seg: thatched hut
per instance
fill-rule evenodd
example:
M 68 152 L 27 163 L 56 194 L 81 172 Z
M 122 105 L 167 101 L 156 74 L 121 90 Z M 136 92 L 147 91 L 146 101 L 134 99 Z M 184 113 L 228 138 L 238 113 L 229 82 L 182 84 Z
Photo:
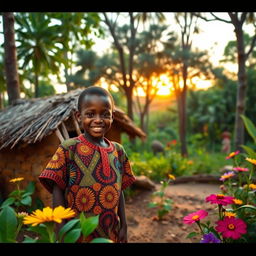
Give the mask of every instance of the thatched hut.
M 24 177 L 25 181 L 22 185 L 26 186 L 29 181 L 38 181 L 38 177 L 56 150 L 59 144 L 62 140 L 77 136 L 83 132 L 74 115 L 77 108 L 77 99 L 82 90 L 81 88 L 67 93 L 44 98 L 25 100 L 20 99 L 13 105 L 8 107 L 0 112 L 0 175 L 1 193 L 4 199 L 14 187 L 9 182 L 10 178 L 20 177 Z M 115 115 L 111 130 L 106 134 L 106 138 L 121 143 L 121 133 L 125 132 L 131 137 L 137 137 L 144 139 L 146 136 L 142 130 L 135 126 L 131 119 L 121 110 L 115 107 Z M 48 206 L 51 202 L 51 195 L 43 189 L 40 183 L 36 182 L 36 195 Z

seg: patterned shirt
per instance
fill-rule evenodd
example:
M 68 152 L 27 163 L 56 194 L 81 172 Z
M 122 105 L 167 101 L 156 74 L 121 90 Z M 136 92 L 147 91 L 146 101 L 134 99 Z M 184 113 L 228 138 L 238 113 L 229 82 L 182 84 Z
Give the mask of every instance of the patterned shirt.
M 52 194 L 53 188 L 53 180 L 65 193 L 66 206 L 71 208 L 78 214 L 83 211 L 86 217 L 99 215 L 99 224 L 95 231 L 85 240 L 88 241 L 96 237 L 103 237 L 108 238 L 116 242 L 117 240 L 119 223 L 118 210 L 119 199 L 121 191 L 131 185 L 135 180 L 129 161 L 124 149 L 121 144 L 115 142 L 111 142 L 105 138 L 109 146 L 106 148 L 95 145 L 88 141 L 82 133 L 80 136 L 63 141 L 60 145 L 50 161 L 40 175 L 39 179 L 43 186 Z

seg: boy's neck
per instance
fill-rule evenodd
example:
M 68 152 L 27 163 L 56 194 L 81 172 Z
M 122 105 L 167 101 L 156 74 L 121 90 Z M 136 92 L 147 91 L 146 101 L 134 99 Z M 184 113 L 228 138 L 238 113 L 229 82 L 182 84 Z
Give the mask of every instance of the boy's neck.
M 109 146 L 106 142 L 104 138 L 105 137 L 99 137 L 101 138 L 94 137 L 89 134 L 85 132 L 84 131 L 84 135 L 87 140 L 93 144 L 101 147 L 107 147 Z

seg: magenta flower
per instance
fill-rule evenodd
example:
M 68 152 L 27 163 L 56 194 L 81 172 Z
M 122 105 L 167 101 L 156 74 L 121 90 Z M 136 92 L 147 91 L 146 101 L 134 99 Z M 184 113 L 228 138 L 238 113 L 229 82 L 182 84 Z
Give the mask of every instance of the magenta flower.
M 231 172 L 227 172 L 222 175 L 220 179 L 222 181 L 223 181 L 232 177 L 235 175 L 233 171 L 229 171 Z
M 225 158 L 228 159 L 232 158 L 240 153 L 240 151 L 234 151 L 236 152 L 232 152 Z
M 200 210 L 195 212 L 194 212 L 188 215 L 183 218 L 183 223 L 191 225 L 190 224 L 196 223 L 195 222 L 200 220 L 201 219 L 205 218 L 208 214 L 209 213 L 204 210 Z
M 248 168 L 240 167 L 234 167 L 233 170 L 240 172 L 246 172 L 250 170 Z
M 218 232 L 222 233 L 223 238 L 231 238 L 235 240 L 240 238 L 242 234 L 244 234 L 248 231 L 246 230 L 247 226 L 246 223 L 241 219 L 233 217 L 226 217 L 222 220 L 216 221 L 217 225 L 215 228 Z
M 205 198 L 206 202 L 210 202 L 212 204 L 217 204 L 224 205 L 224 206 L 229 204 L 233 204 L 235 202 L 232 200 L 236 198 L 234 197 L 229 196 L 225 196 L 222 194 L 212 194 L 209 196 Z

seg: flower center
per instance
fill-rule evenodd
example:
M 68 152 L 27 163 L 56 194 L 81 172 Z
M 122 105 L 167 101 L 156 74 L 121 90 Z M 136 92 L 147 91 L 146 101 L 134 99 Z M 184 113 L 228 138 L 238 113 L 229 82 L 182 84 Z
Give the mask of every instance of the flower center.
M 195 215 L 191 218 L 194 220 L 198 220 L 199 219 L 199 215 Z
M 113 199 L 113 195 L 110 193 L 108 193 L 107 196 L 107 201 L 112 201 Z
M 86 203 L 87 202 L 87 198 L 85 197 L 82 198 L 82 203 Z
M 58 160 L 58 156 L 56 155 L 54 155 L 53 158 L 54 161 Z
M 236 229 L 235 228 L 234 224 L 229 224 L 228 227 L 228 229 L 232 230 Z
M 224 195 L 222 194 L 217 194 L 217 199 L 223 199 L 224 197 Z

